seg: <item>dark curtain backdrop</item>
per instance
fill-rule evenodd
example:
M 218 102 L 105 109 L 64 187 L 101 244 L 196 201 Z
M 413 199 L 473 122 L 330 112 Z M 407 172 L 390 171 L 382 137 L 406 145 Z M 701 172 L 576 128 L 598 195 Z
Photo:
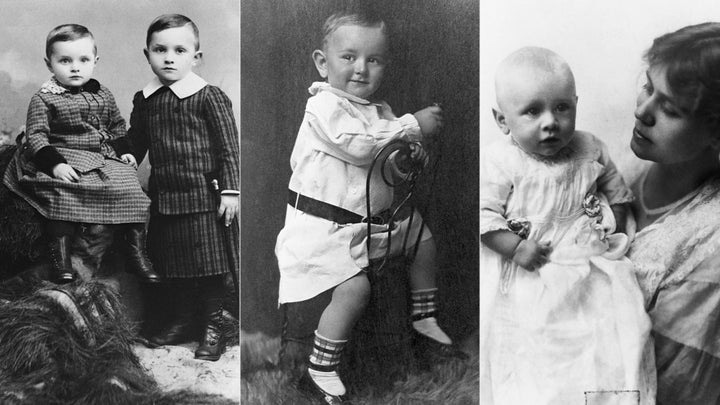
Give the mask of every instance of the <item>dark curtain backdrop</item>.
M 277 307 L 278 270 L 273 251 L 276 237 L 283 225 L 286 202 L 286 191 L 290 174 L 289 159 L 308 96 L 307 89 L 312 82 L 320 79 L 309 55 L 320 45 L 322 24 L 327 17 L 341 7 L 370 7 L 377 11 L 391 27 L 393 60 L 380 91 L 381 97 L 388 101 L 397 115 L 414 112 L 434 102 L 442 102 L 446 122 L 438 147 L 441 156 L 437 172 L 426 174 L 419 187 L 416 200 L 438 243 L 440 271 L 441 303 L 446 324 L 453 336 L 464 336 L 477 327 L 478 309 L 478 44 L 478 0 L 395 0 L 354 2 L 333 0 L 243 0 L 241 4 L 241 154 L 242 160 L 241 255 L 241 326 L 243 330 L 278 334 L 281 326 L 281 314 Z

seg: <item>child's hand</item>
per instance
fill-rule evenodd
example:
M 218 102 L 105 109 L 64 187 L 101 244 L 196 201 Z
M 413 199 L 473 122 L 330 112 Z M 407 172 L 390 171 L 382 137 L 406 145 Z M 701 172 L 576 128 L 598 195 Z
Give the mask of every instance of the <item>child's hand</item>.
M 435 105 L 433 106 L 427 107 L 415 113 L 414 115 L 424 136 L 431 136 L 437 134 L 441 128 L 443 123 L 441 106 Z
M 511 259 L 517 264 L 527 270 L 534 271 L 538 269 L 548 262 L 548 255 L 552 252 L 552 248 L 549 244 L 549 242 L 538 243 L 534 241 L 523 239 L 516 247 Z
M 225 226 L 228 227 L 237 215 L 238 214 L 239 200 L 239 195 L 221 195 L 221 199 L 220 204 L 218 211 L 218 218 L 224 217 Z
M 79 181 L 79 176 L 76 172 L 71 166 L 66 163 L 59 163 L 53 167 L 52 172 L 54 177 L 61 180 L 68 182 L 75 182 Z
M 125 163 L 137 168 L 137 162 L 133 154 L 128 153 L 126 154 L 121 155 L 120 159 Z
M 427 164 L 429 158 L 428 154 L 422 146 L 416 143 L 412 143 L 408 146 L 410 146 L 411 152 L 410 156 L 413 161 L 421 162 L 423 166 L 427 165 Z

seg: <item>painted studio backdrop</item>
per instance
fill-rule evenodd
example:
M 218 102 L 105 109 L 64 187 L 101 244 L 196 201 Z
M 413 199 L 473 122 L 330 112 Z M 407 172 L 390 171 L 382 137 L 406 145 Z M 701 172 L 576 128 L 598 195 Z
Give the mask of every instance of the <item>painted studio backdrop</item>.
M 0 15 L 0 86 L 3 96 L 0 100 L 0 130 L 12 132 L 25 123 L 30 96 L 51 76 L 44 62 L 46 36 L 51 29 L 60 24 L 73 23 L 84 25 L 94 34 L 100 59 L 95 70 L 95 77 L 112 91 L 122 115 L 128 121 L 132 105 L 132 96 L 154 77 L 143 54 L 147 27 L 154 18 L 165 13 L 181 13 L 194 20 L 199 27 L 204 63 L 195 70 L 210 83 L 223 88 L 233 103 L 236 117 L 239 121 L 239 2 L 235 0 L 215 0 L 206 3 L 195 0 L 162 0 L 127 2 L 108 0 L 93 1 L 67 0 L 60 2 L 45 0 L 6 0 L 2 2 L 3 11 Z
M 414 112 L 435 102 L 443 103 L 445 126 L 438 138 L 440 144 L 431 152 L 441 156 L 437 172 L 426 172 L 420 181 L 416 202 L 434 234 L 438 245 L 441 322 L 447 325 L 450 334 L 457 338 L 465 337 L 477 327 L 478 189 L 478 1 L 472 0 L 444 1 L 440 0 L 402 1 L 363 1 L 378 11 L 392 28 L 393 59 L 381 87 L 380 96 L 389 102 L 397 116 Z M 321 80 L 311 60 L 312 51 L 320 47 L 322 24 L 329 15 L 348 3 L 334 0 L 297 1 L 285 0 L 245 0 L 242 4 L 241 27 L 241 101 L 242 105 L 241 140 L 242 187 L 241 258 L 241 326 L 243 330 L 279 334 L 282 316 L 277 307 L 277 288 L 279 276 L 273 251 L 276 237 L 284 222 L 288 181 L 290 177 L 290 156 L 309 95 L 307 89 L 313 81 Z

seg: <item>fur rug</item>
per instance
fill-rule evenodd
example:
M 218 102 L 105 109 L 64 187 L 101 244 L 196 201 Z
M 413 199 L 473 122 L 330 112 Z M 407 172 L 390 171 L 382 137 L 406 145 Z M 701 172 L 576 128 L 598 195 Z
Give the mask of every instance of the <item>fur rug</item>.
M 4 185 L 0 185 L 0 240 L 0 280 L 8 278 L 16 274 L 19 269 L 24 269 L 40 261 L 46 254 L 46 242 L 43 238 L 42 233 L 45 222 L 44 218 L 40 215 L 28 204 L 9 190 Z M 16 146 L 0 145 L 0 174 L 4 173 L 17 148 Z

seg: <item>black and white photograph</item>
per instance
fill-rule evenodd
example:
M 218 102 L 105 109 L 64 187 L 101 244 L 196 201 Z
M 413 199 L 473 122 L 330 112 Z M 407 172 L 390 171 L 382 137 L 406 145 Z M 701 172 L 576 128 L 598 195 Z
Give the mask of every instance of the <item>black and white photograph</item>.
M 93 1 L 5 0 L 0 18 L 0 391 L 0 405 L 68 404 L 419 405 L 720 405 L 720 6 L 711 1 L 423 0 L 187 0 Z
M 528 1 L 513 0 L 480 2 L 480 267 L 480 404 L 715 404 L 720 402 L 720 352 L 718 348 L 720 304 L 720 127 L 717 115 L 720 104 L 720 7 L 712 2 Z
M 239 242 L 240 2 L 233 0 L 206 2 L 179 0 L 120 2 L 108 0 L 84 1 L 11 0 L 3 2 L 0 29 L 0 166 L 3 184 L 0 190 L 0 404 L 237 404 L 240 400 L 239 289 Z
M 478 50 L 478 4 L 477 0 L 441 1 L 272 1 L 246 0 L 242 2 L 241 31 L 241 180 L 241 292 L 242 402 L 250 404 L 388 404 L 471 404 L 479 402 L 478 332 Z

